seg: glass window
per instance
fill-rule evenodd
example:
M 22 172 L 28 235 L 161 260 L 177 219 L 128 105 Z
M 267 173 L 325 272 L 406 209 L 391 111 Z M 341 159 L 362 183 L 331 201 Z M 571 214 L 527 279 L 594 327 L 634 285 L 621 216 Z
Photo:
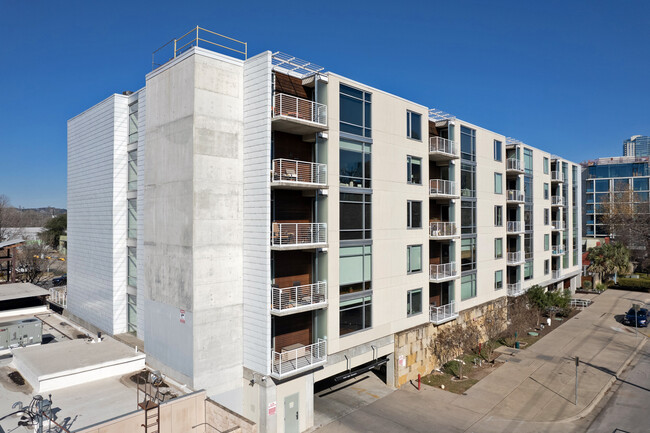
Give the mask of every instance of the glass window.
M 422 162 L 421 158 L 411 156 L 407 156 L 407 183 L 411 184 L 415 184 L 422 185 Z
M 494 225 L 497 226 L 503 226 L 503 206 L 494 206 Z
M 371 94 L 342 84 L 340 84 L 340 131 L 348 133 L 371 138 Z
M 371 223 L 372 219 L 371 206 L 371 194 L 361 194 L 340 192 L 340 240 L 365 239 L 371 239 Z
M 476 171 L 476 166 L 469 164 L 461 164 L 461 193 L 462 197 L 474 197 L 476 189 L 476 179 L 475 175 Z
M 475 161 L 476 139 L 476 130 L 462 126 L 461 127 L 461 159 L 469 161 Z
M 134 295 L 127 294 L 127 317 L 128 333 L 137 333 L 137 297 Z
M 494 160 L 497 161 L 502 161 L 502 142 L 497 140 L 494 140 L 494 145 L 493 143 L 494 151 Z
M 544 199 L 548 200 L 549 198 L 549 185 L 548 183 L 544 183 Z
M 340 247 L 339 273 L 340 293 L 341 295 L 358 292 L 371 289 L 371 265 L 372 259 L 371 246 L 355 246 L 351 247 Z
M 544 209 L 544 223 L 545 225 L 549 225 L 549 209 Z
M 596 192 L 609 192 L 610 187 L 609 184 L 609 180 L 607 179 L 600 179 L 595 181 Z
M 533 261 L 529 261 L 525 263 L 524 268 L 524 280 L 528 280 L 533 278 Z
M 503 177 L 501 173 L 494 173 L 494 190 L 495 194 L 502 194 L 503 192 Z
M 471 274 L 467 275 L 461 277 L 461 300 L 464 301 L 476 297 L 477 293 L 476 288 L 476 273 Z
M 647 178 L 640 178 L 638 179 L 634 179 L 633 182 L 634 187 L 634 191 L 648 191 L 649 189 L 649 179 Z
M 129 106 L 129 123 L 128 128 L 129 140 L 129 144 L 136 143 L 138 140 L 138 103 L 137 101 L 130 105 Z
M 422 311 L 422 288 L 414 290 L 407 291 L 407 316 L 411 316 L 416 314 L 420 314 Z
M 533 230 L 533 206 L 528 204 L 527 203 L 524 207 L 524 227 L 525 231 L 529 231 Z
M 532 174 L 533 170 L 533 153 L 532 149 L 526 148 L 524 148 L 524 163 L 525 173 L 528 174 Z
M 128 285 L 133 287 L 137 287 L 137 252 L 136 247 L 127 247 L 128 258 L 128 267 L 127 271 L 128 279 Z
M 532 176 L 530 176 L 526 175 L 525 177 L 524 175 L 524 201 L 527 203 L 532 203 L 533 201 L 533 180 Z
M 495 271 L 495 279 L 494 286 L 495 290 L 498 290 L 502 288 L 503 286 L 503 272 L 502 270 L 499 270 Z
M 422 228 L 422 211 L 421 213 L 422 205 L 422 201 L 407 201 L 407 228 Z
M 501 238 L 495 238 L 494 243 L 495 253 L 495 257 L 496 259 L 504 257 L 503 256 L 503 239 Z
M 413 139 L 418 140 L 422 140 L 421 127 L 421 114 L 410 111 L 407 110 L 407 137 Z
M 533 248 L 533 234 L 531 233 L 525 233 L 524 236 L 524 249 L 525 259 L 529 259 L 532 258 Z
M 407 272 L 411 273 L 422 272 L 422 245 L 408 245 L 407 248 Z
M 339 147 L 340 145 L 340 182 L 342 186 L 369 188 L 371 187 L 371 145 L 369 144 L 340 138 Z
M 549 158 L 545 157 L 543 159 L 543 173 L 545 174 L 549 174 Z
M 128 238 L 135 239 L 137 236 L 137 199 L 128 199 L 128 215 L 127 226 Z
M 461 271 L 468 271 L 476 269 L 476 238 L 465 238 L 461 240 Z
M 366 329 L 371 327 L 372 323 L 372 316 L 371 312 L 372 302 L 372 295 L 363 295 L 365 296 L 354 297 L 350 299 L 341 299 L 340 304 L 340 315 L 339 319 L 340 335 L 341 336 Z
M 132 150 L 134 151 L 128 152 L 128 190 L 130 191 L 137 190 L 137 177 L 138 173 L 137 166 L 137 150 Z
M 545 234 L 544 237 L 544 251 L 549 251 L 550 240 L 550 236 L 549 234 Z
M 544 275 L 548 275 L 549 273 L 549 264 L 550 262 L 547 258 L 544 262 Z
M 476 232 L 476 202 L 472 201 L 461 201 L 461 234 L 472 234 Z

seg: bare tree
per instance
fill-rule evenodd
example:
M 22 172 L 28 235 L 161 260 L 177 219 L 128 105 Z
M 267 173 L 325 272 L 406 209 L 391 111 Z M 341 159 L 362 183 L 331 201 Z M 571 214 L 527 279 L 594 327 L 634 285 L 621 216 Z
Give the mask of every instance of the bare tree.
M 47 280 L 47 274 L 51 265 L 56 261 L 56 257 L 49 256 L 47 246 L 42 243 L 27 243 L 19 249 L 17 253 L 17 267 L 21 272 L 23 282 L 37 283 Z
M 495 340 L 500 336 L 501 336 L 506 326 L 506 318 L 504 317 L 503 310 L 498 308 L 493 308 L 484 313 L 484 322 L 483 329 L 487 340 L 483 346 L 483 351 L 485 358 L 488 362 L 491 361 L 496 341 Z

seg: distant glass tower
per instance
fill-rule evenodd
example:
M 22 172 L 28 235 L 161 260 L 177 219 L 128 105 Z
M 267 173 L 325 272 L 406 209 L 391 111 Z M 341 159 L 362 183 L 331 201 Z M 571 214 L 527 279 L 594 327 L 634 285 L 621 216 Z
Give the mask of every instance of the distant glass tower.
M 636 135 L 628 139 L 623 142 L 623 152 L 624 156 L 650 156 L 650 137 L 646 136 Z

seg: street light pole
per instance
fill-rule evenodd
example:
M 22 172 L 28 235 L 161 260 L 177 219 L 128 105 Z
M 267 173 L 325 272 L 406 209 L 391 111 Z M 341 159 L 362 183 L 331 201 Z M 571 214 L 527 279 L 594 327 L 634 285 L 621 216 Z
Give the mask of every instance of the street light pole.
M 578 374 L 579 358 L 580 357 L 576 356 L 575 361 L 576 372 L 575 383 L 575 400 L 574 404 L 577 406 L 578 398 Z

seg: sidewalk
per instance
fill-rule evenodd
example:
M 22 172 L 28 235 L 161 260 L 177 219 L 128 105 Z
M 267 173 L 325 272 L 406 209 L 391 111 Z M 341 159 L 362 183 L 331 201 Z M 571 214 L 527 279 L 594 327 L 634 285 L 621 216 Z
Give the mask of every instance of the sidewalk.
M 635 302 L 646 302 L 649 296 L 645 293 L 609 290 L 594 298 L 592 305 L 530 347 L 511 356 L 506 363 L 468 390 L 467 395 L 457 395 L 431 387 L 418 391 L 408 385 L 384 398 L 319 430 L 321 432 L 367 431 L 398 431 L 411 432 L 448 431 L 495 432 L 510 431 L 580 431 L 579 427 L 570 422 L 588 413 L 604 394 L 646 339 L 644 334 L 635 335 L 634 330 L 617 323 L 615 316 L 623 314 Z M 575 390 L 575 355 L 580 357 L 578 403 L 574 406 Z

